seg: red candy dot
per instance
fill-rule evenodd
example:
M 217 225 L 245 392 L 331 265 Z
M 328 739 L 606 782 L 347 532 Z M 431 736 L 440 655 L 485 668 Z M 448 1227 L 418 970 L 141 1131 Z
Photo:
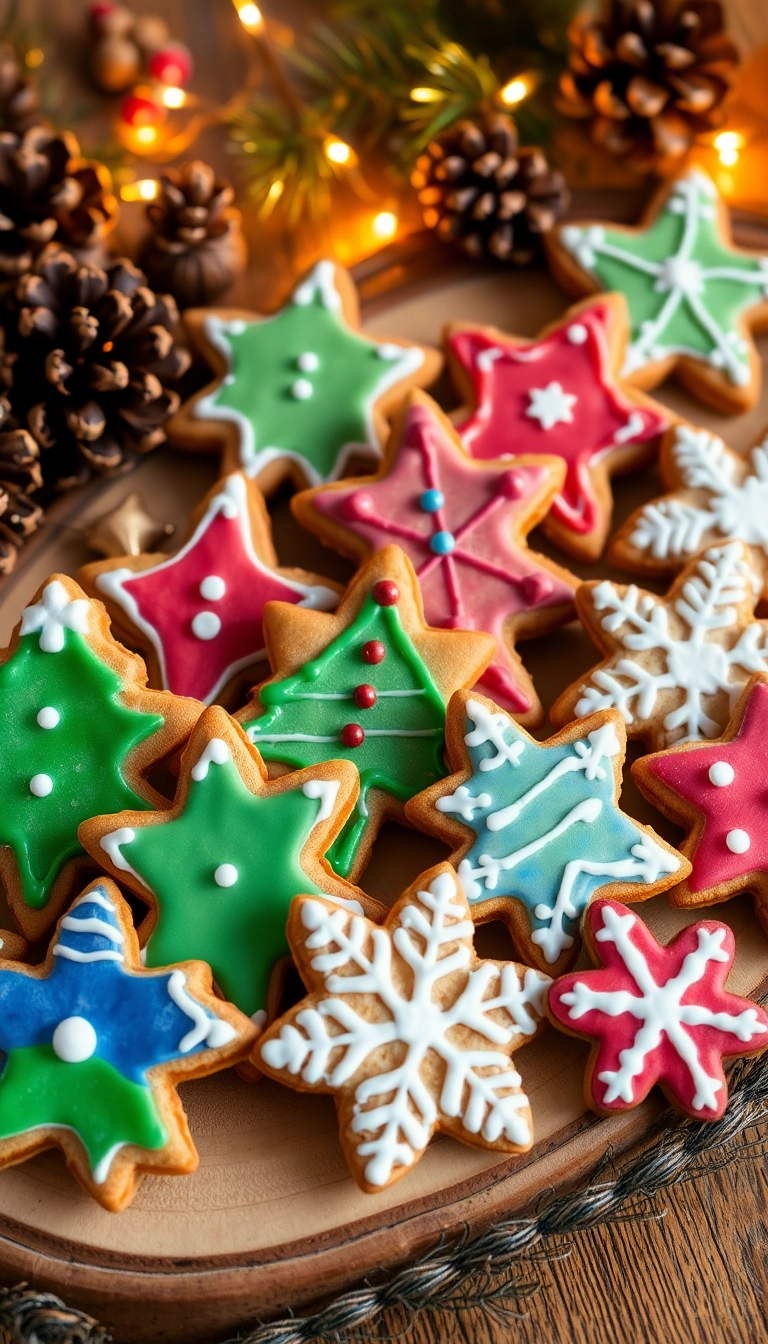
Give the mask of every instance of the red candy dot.
M 342 510 L 345 517 L 351 521 L 362 521 L 370 518 L 375 510 L 375 502 L 372 495 L 368 491 L 359 490 L 352 493 L 343 505 Z
M 381 641 L 373 640 L 365 643 L 362 649 L 362 658 L 365 663 L 370 664 L 377 664 L 382 662 L 386 655 L 386 650 L 384 645 Z
M 342 728 L 341 735 L 341 741 L 344 746 L 350 748 L 355 748 L 362 745 L 365 736 L 363 728 L 359 725 L 355 723 L 348 723 Z
M 376 704 L 377 698 L 377 693 L 374 687 L 369 684 L 361 684 L 355 688 L 353 695 L 354 702 L 359 708 L 368 709 L 372 708 Z
M 372 593 L 374 599 L 377 604 L 383 606 L 390 606 L 394 605 L 398 602 L 400 594 L 397 584 L 390 580 L 381 580 L 374 585 Z
M 545 600 L 553 594 L 554 587 L 551 577 L 543 572 L 526 576 L 521 585 L 521 590 L 525 601 L 531 605 L 535 605 Z

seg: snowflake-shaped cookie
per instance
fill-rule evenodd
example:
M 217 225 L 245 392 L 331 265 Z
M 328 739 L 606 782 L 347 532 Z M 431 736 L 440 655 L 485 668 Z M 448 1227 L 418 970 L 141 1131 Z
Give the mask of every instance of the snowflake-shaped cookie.
M 768 1045 L 768 1017 L 758 1005 L 727 992 L 724 987 L 735 953 L 734 933 L 725 925 L 710 920 L 688 926 L 668 947 L 661 946 L 636 914 L 615 901 L 598 900 L 588 909 L 584 935 L 593 958 L 602 969 L 576 972 L 559 978 L 549 990 L 548 1013 L 560 1028 L 594 1041 L 585 1087 L 588 1103 L 598 1112 L 608 1114 L 638 1105 L 657 1082 L 677 1106 L 694 1118 L 714 1120 L 722 1116 L 727 1106 L 727 1087 L 721 1059 L 762 1050 Z
M 602 663 L 567 689 L 551 709 L 552 721 L 558 726 L 602 708 L 617 707 L 626 722 L 628 737 L 644 739 L 652 750 L 678 742 L 714 737 L 722 732 L 742 689 L 753 673 L 768 670 L 768 622 L 753 619 L 760 582 L 746 546 L 736 541 L 712 548 L 688 566 L 663 598 L 631 586 L 620 586 L 608 581 L 587 583 L 577 590 L 577 608 L 584 625 L 598 647 L 608 655 Z
M 320 899 L 296 897 L 289 916 L 288 935 L 296 962 L 311 993 L 267 1031 L 254 1058 L 267 1073 L 297 1090 L 327 1091 L 336 1097 L 342 1142 L 353 1174 L 364 1190 L 377 1191 L 403 1176 L 419 1159 L 435 1130 L 445 1130 L 468 1144 L 514 1154 L 528 1150 L 533 1142 L 529 1103 L 511 1059 L 512 1052 L 535 1035 L 549 979 L 529 967 L 477 958 L 473 948 L 474 924 L 455 872 L 445 863 L 424 874 L 396 903 L 383 927 Z
M 670 493 L 641 506 L 623 525 L 612 541 L 610 559 L 631 569 L 661 575 L 672 575 L 703 549 L 724 540 L 739 540 L 753 547 L 753 560 L 761 575 L 765 594 L 768 595 L 768 435 L 746 456 L 730 450 L 720 438 L 706 430 L 681 423 L 669 433 L 662 448 L 660 464 L 663 478 Z

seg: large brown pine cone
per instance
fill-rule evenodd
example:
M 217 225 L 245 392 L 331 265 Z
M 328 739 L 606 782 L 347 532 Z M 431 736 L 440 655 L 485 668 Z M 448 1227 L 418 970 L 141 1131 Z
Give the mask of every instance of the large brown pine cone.
M 116 221 L 118 206 L 112 191 L 110 174 L 103 164 L 80 159 L 78 143 L 71 134 L 55 132 L 39 124 L 19 135 L 11 132 L 0 133 L 0 279 L 12 280 L 30 269 L 35 259 L 46 245 L 53 241 L 83 256 L 100 260 L 103 240 Z
M 591 136 L 599 144 L 643 171 L 667 160 L 672 164 L 686 153 L 697 137 L 722 123 L 721 105 L 738 63 L 738 51 L 723 31 L 723 11 L 719 0 L 610 0 L 601 19 L 581 13 L 570 28 L 570 70 L 561 77 L 559 107 L 571 116 L 592 119 Z
M 178 394 L 165 386 L 187 370 L 190 355 L 174 343 L 173 330 L 179 317 L 173 298 L 158 296 L 148 288 L 144 274 L 128 260 L 116 260 L 106 271 L 92 264 L 79 265 L 72 256 L 53 246 L 41 254 L 31 271 L 19 280 L 0 311 L 3 327 L 0 354 L 0 383 L 5 386 L 15 417 L 28 427 L 40 448 L 44 483 L 61 490 L 84 482 L 92 472 L 113 474 L 128 470 L 137 458 L 165 440 L 164 424 L 180 403 Z
M 489 256 L 502 261 L 525 265 L 540 251 L 541 235 L 549 230 L 568 205 L 568 190 L 562 174 L 551 169 L 543 152 L 538 147 L 518 147 L 517 131 L 509 115 L 493 111 L 477 121 L 463 120 L 432 141 L 417 161 L 410 181 L 417 191 L 426 227 L 435 229 L 440 238 L 458 243 L 473 257 Z
M 246 250 L 241 228 L 241 214 L 231 205 L 235 194 L 228 180 L 216 178 L 213 169 L 201 161 L 190 161 L 175 169 L 169 169 L 161 176 L 159 196 L 146 207 L 152 230 L 143 247 L 140 261 L 151 283 L 174 296 L 181 306 L 203 306 L 212 302 L 228 288 L 245 266 Z
M 40 109 L 40 99 L 35 81 L 24 75 L 13 47 L 7 43 L 0 43 L 0 131 L 22 134 L 31 127 L 45 123 L 45 118 Z
M 37 528 L 43 515 L 42 508 L 28 496 L 42 485 L 38 446 L 31 434 L 19 426 L 12 414 L 8 397 L 0 395 L 0 574 L 7 574 L 13 569 L 18 552 L 24 542 Z

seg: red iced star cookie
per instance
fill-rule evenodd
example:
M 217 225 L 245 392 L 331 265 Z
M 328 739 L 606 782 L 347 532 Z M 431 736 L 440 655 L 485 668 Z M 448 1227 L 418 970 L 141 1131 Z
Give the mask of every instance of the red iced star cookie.
M 278 569 L 267 512 L 258 488 L 239 472 L 220 481 L 203 501 L 186 544 L 172 556 L 154 554 L 113 558 L 85 566 L 80 575 L 85 590 L 104 601 L 113 621 L 129 639 L 147 652 L 154 685 L 210 704 L 238 672 L 265 657 L 262 621 L 265 603 L 275 600 L 326 610 L 335 609 L 341 589 L 299 569 Z
M 648 397 L 618 381 L 629 330 L 626 303 L 620 294 L 609 294 L 574 306 L 533 341 L 508 335 L 492 327 L 458 323 L 448 326 L 445 337 L 448 359 L 456 384 L 468 408 L 455 414 L 463 444 L 474 458 L 496 458 L 513 454 L 544 454 L 561 456 L 567 469 L 564 485 L 542 526 L 549 537 L 578 560 L 593 561 L 602 553 L 609 530 L 612 508 L 610 477 L 650 460 L 657 447 L 659 437 L 669 423 L 669 413 Z
M 544 514 L 565 477 L 564 464 L 556 458 L 519 457 L 512 463 L 475 463 L 465 453 L 452 426 L 426 394 L 412 392 L 395 423 L 382 470 L 375 476 L 320 487 L 293 497 L 293 508 L 300 522 L 324 541 L 361 562 L 395 540 L 405 550 L 416 570 L 430 626 L 484 630 L 497 638 L 496 657 L 480 681 L 491 695 L 527 724 L 539 724 L 542 706 L 514 648 L 515 635 L 539 635 L 572 618 L 575 578 L 559 566 L 528 549 L 525 536 Z
M 636 913 L 615 901 L 599 900 L 588 906 L 584 930 L 586 946 L 601 969 L 574 972 L 558 978 L 549 990 L 548 1014 L 559 1028 L 594 1041 L 585 1079 L 585 1097 L 591 1108 L 606 1115 L 638 1105 L 658 1083 L 678 1108 L 698 1120 L 719 1120 L 727 1107 L 727 1087 L 722 1065 L 723 1057 L 754 1053 L 768 1047 L 768 1017 L 758 1005 L 727 992 L 724 986 L 734 958 L 735 942 L 730 927 L 710 920 L 689 925 L 667 947 L 660 945 Z

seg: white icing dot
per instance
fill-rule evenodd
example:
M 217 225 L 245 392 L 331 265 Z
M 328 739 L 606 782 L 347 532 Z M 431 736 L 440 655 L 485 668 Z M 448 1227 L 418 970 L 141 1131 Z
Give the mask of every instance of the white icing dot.
M 208 575 L 201 582 L 199 588 L 200 594 L 205 601 L 218 601 L 223 597 L 226 591 L 226 585 L 224 579 L 217 575 Z
M 317 371 L 320 363 L 318 355 L 313 352 L 304 352 L 297 357 L 297 366 L 302 372 L 309 373 Z
M 52 729 L 56 727 L 60 720 L 60 714 L 54 707 L 46 706 L 41 709 L 37 715 L 37 722 L 40 727 L 44 729 Z
M 311 398 L 313 394 L 312 384 L 306 378 L 298 378 L 293 384 L 291 388 L 291 394 L 295 400 L 305 400 Z
M 581 345 L 585 343 L 588 337 L 588 331 L 586 326 L 581 323 L 573 323 L 567 330 L 567 336 L 569 341 L 576 345 Z
M 232 887 L 237 881 L 239 875 L 236 866 L 230 863 L 222 863 L 216 869 L 214 875 L 214 879 L 217 885 L 224 888 Z
M 393 343 L 386 342 L 381 344 L 377 347 L 377 353 L 379 358 L 386 361 L 392 362 L 400 358 L 403 353 L 402 347 Z
M 42 798 L 47 797 L 51 792 L 53 788 L 53 782 L 50 776 L 44 773 L 37 773 L 30 781 L 29 787 L 32 794 L 37 797 Z
M 202 611 L 195 615 L 191 624 L 194 635 L 201 640 L 211 640 L 217 636 L 221 628 L 221 620 L 214 612 Z
M 741 829 L 734 829 L 729 831 L 726 837 L 726 844 L 729 850 L 736 854 L 742 854 L 749 850 L 751 843 L 751 839 L 747 832 Z
M 733 767 L 727 761 L 718 761 L 713 764 L 708 772 L 708 776 L 711 783 L 717 787 L 724 787 L 729 785 L 733 782 L 735 775 Z
M 65 1062 L 72 1063 L 83 1062 L 93 1055 L 97 1046 L 97 1034 L 91 1023 L 81 1016 L 72 1016 L 61 1021 L 55 1029 L 52 1040 L 53 1049 L 58 1058 Z
M 229 373 L 224 376 L 223 381 L 224 385 L 230 386 L 234 384 L 236 380 L 234 374 Z

